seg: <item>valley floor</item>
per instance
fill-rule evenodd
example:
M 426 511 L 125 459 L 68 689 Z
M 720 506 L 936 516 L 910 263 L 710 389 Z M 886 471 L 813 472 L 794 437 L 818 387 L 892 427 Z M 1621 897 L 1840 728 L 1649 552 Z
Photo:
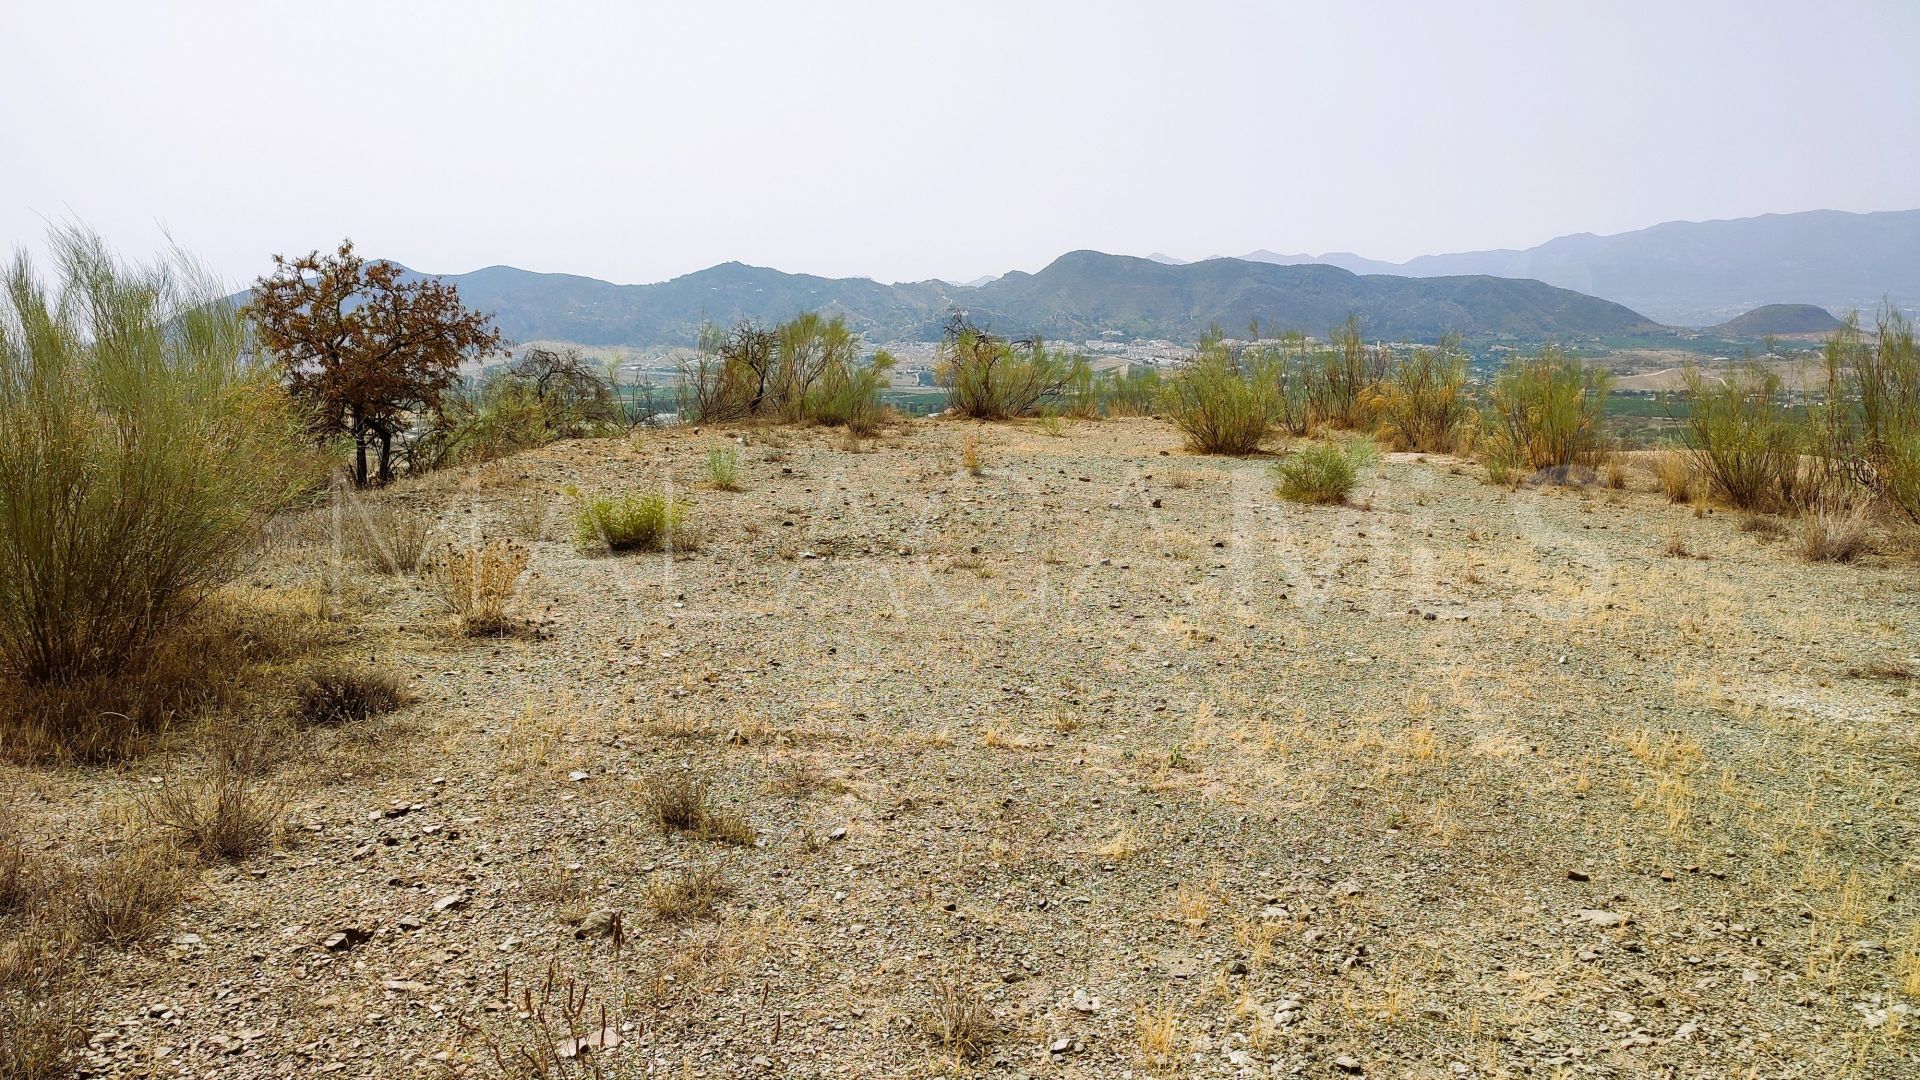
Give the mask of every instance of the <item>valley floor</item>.
M 487 1048 L 522 1038 L 520 986 L 583 983 L 622 1045 L 584 1057 L 619 1076 L 1804 1077 L 1920 1076 L 1920 708 L 1901 673 L 1920 667 L 1920 590 L 1909 562 L 1812 565 L 1728 515 L 1666 505 L 1643 476 L 1633 492 L 1492 487 L 1472 464 L 1389 454 L 1346 507 L 1299 507 L 1274 498 L 1264 461 L 1195 457 L 1157 421 L 982 426 L 939 419 L 908 423 L 855 451 L 829 430 L 685 429 L 566 444 L 368 496 L 432 512 L 447 536 L 526 536 L 535 554 L 515 636 L 468 640 L 410 578 L 346 572 L 341 654 L 402 672 L 418 700 L 361 730 L 318 734 L 288 749 L 289 835 L 280 852 L 206 870 L 165 933 L 98 959 L 90 1068 L 104 1076 L 502 1076 Z M 702 543 L 675 556 L 584 554 L 567 541 L 568 492 L 693 484 L 712 448 L 740 444 L 743 492 L 687 490 Z M 84 844 L 97 816 L 199 760 L 181 750 L 113 771 L 3 768 L 26 834 Z M 684 768 L 758 833 L 750 847 L 661 832 L 642 803 L 654 777 Z M 710 917 L 668 922 L 650 915 L 646 891 L 690 868 L 717 867 L 727 888 Z M 270 552 L 250 586 L 291 589 L 323 571 L 327 549 L 292 542 Z M 937 1035 L 943 999 L 950 1021 L 972 1001 L 986 1009 L 977 1056 L 958 1063 Z M 978 440 L 981 476 L 959 466 L 967 439 Z M 601 935 L 617 911 L 625 943 Z

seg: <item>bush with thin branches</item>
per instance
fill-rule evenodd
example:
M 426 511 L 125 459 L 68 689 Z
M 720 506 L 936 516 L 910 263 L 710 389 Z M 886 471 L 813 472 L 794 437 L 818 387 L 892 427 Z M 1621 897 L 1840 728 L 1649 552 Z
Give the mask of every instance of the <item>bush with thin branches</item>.
M 1803 505 L 1813 493 L 1802 459 L 1810 433 L 1804 415 L 1796 415 L 1782 400 L 1782 380 L 1777 373 L 1752 364 L 1724 376 L 1712 376 L 1691 365 L 1684 371 L 1688 406 L 1683 429 L 1694 472 L 1705 479 L 1715 495 L 1738 509 L 1780 511 Z
M 515 541 L 495 538 L 464 546 L 452 546 L 440 552 L 423 575 L 449 609 L 453 611 L 465 633 L 477 636 L 507 633 L 512 624 L 505 611 L 517 592 L 530 560 L 529 549 Z
M 1016 343 L 993 335 L 957 316 L 947 324 L 940 350 L 939 379 L 949 390 L 949 405 L 957 414 L 974 419 L 998 420 L 1031 416 L 1062 403 L 1086 365 L 1085 358 L 1063 350 L 1050 350 L 1040 339 Z
M 305 420 L 268 368 L 246 365 L 247 325 L 214 284 L 183 257 L 141 268 L 119 264 L 96 236 L 70 228 L 52 236 L 59 280 L 51 289 L 21 255 L 0 283 L 0 680 L 31 688 L 63 687 L 94 695 L 95 712 L 115 711 L 122 676 L 141 667 L 214 591 L 242 570 L 268 519 L 309 492 L 323 474 L 303 432 Z
M 1236 350 L 1226 347 L 1216 333 L 1203 340 L 1199 355 L 1176 377 L 1164 382 L 1160 410 L 1183 434 L 1187 447 L 1201 453 L 1243 456 L 1255 452 L 1279 415 L 1276 373 L 1270 360 L 1254 350 Z
M 1377 416 L 1379 436 L 1398 449 L 1443 453 L 1459 452 L 1471 439 L 1477 415 L 1466 391 L 1468 364 L 1457 337 L 1448 336 L 1434 347 L 1417 349 L 1411 357 L 1394 365 L 1386 379 L 1364 393 L 1360 408 Z
M 1839 477 L 1865 488 L 1878 501 L 1915 524 L 1920 524 L 1920 354 L 1910 320 L 1889 305 L 1880 311 L 1871 342 L 1860 331 L 1857 316 L 1849 316 L 1846 327 L 1831 336 L 1825 346 L 1826 390 L 1822 430 L 1824 459 Z
M 1537 356 L 1516 358 L 1496 380 L 1492 390 L 1489 411 L 1492 430 L 1483 452 L 1490 460 L 1511 461 L 1534 471 L 1592 462 L 1604 451 L 1603 408 L 1612 384 L 1612 373 L 1600 368 L 1588 366 L 1554 346 L 1547 346 Z

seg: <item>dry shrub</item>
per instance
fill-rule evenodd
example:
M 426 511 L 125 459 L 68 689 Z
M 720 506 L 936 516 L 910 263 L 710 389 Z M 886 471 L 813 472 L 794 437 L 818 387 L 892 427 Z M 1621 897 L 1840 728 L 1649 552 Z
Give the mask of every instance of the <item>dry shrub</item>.
M 381 505 L 365 510 L 356 522 L 349 524 L 343 540 L 346 556 L 356 564 L 379 573 L 410 574 L 419 568 L 427 552 L 432 523 L 428 516 L 397 507 Z
M 187 877 L 171 851 L 156 845 L 129 839 L 87 869 L 70 875 L 75 879 L 63 884 L 72 905 L 66 914 L 74 934 L 82 941 L 124 943 L 146 935 L 173 910 L 186 889 Z
M 686 832 L 704 839 L 741 846 L 751 846 L 757 839 L 757 832 L 741 815 L 714 806 L 709 798 L 704 782 L 684 772 L 662 773 L 646 782 L 641 793 L 641 806 L 663 832 Z
M 732 887 L 717 864 L 686 866 L 673 875 L 659 875 L 647 884 L 642 900 L 652 917 L 661 922 L 688 922 L 711 917 L 720 902 L 733 894 Z
M 207 600 L 186 623 L 123 662 L 118 671 L 50 684 L 0 683 L 0 746 L 13 760 L 96 762 L 129 758 L 143 751 L 154 733 L 195 717 L 216 714 L 240 705 L 276 663 L 314 649 L 321 641 L 322 626 L 311 608 L 278 595 L 235 587 Z
M 1849 563 L 1868 550 L 1870 538 L 1870 523 L 1864 508 L 1823 507 L 1809 512 L 1803 516 L 1799 552 L 1807 561 Z
M 396 710 L 408 702 L 411 698 L 399 677 L 382 669 L 334 663 L 317 667 L 309 676 L 298 692 L 294 713 L 300 723 L 316 726 L 332 726 L 364 722 L 372 717 Z
M 1182 433 L 1187 448 L 1200 453 L 1244 456 L 1255 452 L 1283 410 L 1275 364 L 1263 355 L 1235 352 L 1216 339 L 1202 342 L 1201 354 L 1176 377 L 1162 383 L 1160 409 Z
M 1702 477 L 1716 496 L 1739 509 L 1782 510 L 1805 504 L 1812 495 L 1801 459 L 1811 437 L 1808 422 L 1786 405 L 1780 375 L 1751 362 L 1746 368 L 1723 377 L 1710 377 L 1691 365 L 1685 372 L 1690 407 L 1684 428 L 1696 475 Z
M 483 1010 L 476 1020 L 461 1019 L 455 1047 L 462 1057 L 471 1059 L 477 1069 L 449 1068 L 448 1075 L 493 1077 L 497 1080 L 608 1080 L 639 1075 L 643 1064 L 623 1058 L 620 1015 L 596 998 L 586 975 L 562 975 L 556 962 L 549 961 L 543 980 L 515 986 L 510 970 L 503 970 L 492 998 L 511 1007 Z
M 922 1027 L 935 1044 L 958 1062 L 969 1061 L 979 1057 L 991 1044 L 999 1033 L 999 1027 L 990 1007 L 976 988 L 951 980 L 942 980 L 935 986 L 933 999 L 922 1020 Z
M 1360 411 L 1379 416 L 1379 435 L 1396 449 L 1456 453 L 1472 440 L 1476 416 L 1466 390 L 1468 359 L 1457 336 L 1447 336 L 1433 349 L 1417 349 L 1412 357 L 1396 364 L 1386 380 L 1361 392 Z
M 41 873 L 10 821 L 0 820 L 0 917 L 27 910 L 41 895 Z
M 529 549 L 515 541 L 495 538 L 467 546 L 450 546 L 431 561 L 426 574 L 441 599 L 455 614 L 463 631 L 474 636 L 505 634 L 513 626 L 505 611 L 517 593 L 530 559 Z
M 220 766 L 199 781 L 169 782 L 142 802 L 149 819 L 206 862 L 238 861 L 273 845 L 281 836 L 286 804 L 278 789 L 238 770 Z
M 1693 500 L 1694 470 L 1692 461 L 1688 455 L 1677 451 L 1665 450 L 1654 453 L 1653 469 L 1658 485 L 1670 504 L 1684 504 Z
M 1778 518 L 1766 514 L 1750 512 L 1742 516 L 1737 527 L 1743 532 L 1757 535 L 1764 540 L 1779 539 L 1788 533 L 1788 526 Z
M 40 921 L 0 938 L 0 1076 L 12 1080 L 63 1080 L 80 1074 L 77 1058 L 87 1038 L 94 997 L 71 970 L 73 946 L 69 937 L 56 927 Z
M 1618 491 L 1628 488 L 1628 472 L 1626 462 L 1619 453 L 1613 453 L 1606 456 L 1603 470 L 1604 484 L 1608 489 Z

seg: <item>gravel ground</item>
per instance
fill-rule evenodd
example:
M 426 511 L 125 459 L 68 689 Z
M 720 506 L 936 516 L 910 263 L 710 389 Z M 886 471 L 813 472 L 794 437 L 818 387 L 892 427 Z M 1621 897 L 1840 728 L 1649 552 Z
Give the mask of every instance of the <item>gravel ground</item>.
M 1191 457 L 1162 423 L 1080 423 L 1051 438 L 1035 425 L 916 421 L 855 449 L 827 430 L 693 429 L 559 445 L 467 473 L 409 483 L 372 497 L 432 512 L 444 537 L 520 534 L 535 552 L 514 636 L 466 640 L 411 579 L 348 574 L 341 652 L 403 673 L 419 700 L 359 730 L 305 735 L 288 746 L 289 834 L 281 851 L 205 871 L 164 933 L 90 960 L 100 994 L 88 1067 L 105 1076 L 498 1076 L 485 1047 L 521 1037 L 516 982 L 583 984 L 622 1044 L 581 1058 L 630 1076 L 859 1076 L 1908 1077 L 1920 1074 L 1920 722 L 1903 673 L 1920 667 L 1920 598 L 1911 561 L 1812 566 L 1729 515 L 1666 505 L 1643 476 L 1629 492 L 1491 487 L 1470 463 L 1389 454 L 1345 507 L 1299 507 L 1273 498 L 1264 461 Z M 701 543 L 671 556 L 585 554 L 563 539 L 568 494 L 685 487 Z M 176 752 L 114 770 L 6 770 L 29 834 L 84 845 L 93 817 L 197 759 Z M 652 779 L 684 768 L 758 832 L 750 847 L 661 832 L 644 803 Z M 707 919 L 652 918 L 646 890 L 690 867 L 718 867 L 730 889 Z M 936 1036 L 941 998 L 983 1009 L 979 1052 L 961 1061 Z M 276 549 L 252 584 L 285 588 L 322 572 L 324 547 Z M 743 492 L 698 488 L 707 453 L 738 447 Z M 970 439 L 984 468 L 960 467 Z

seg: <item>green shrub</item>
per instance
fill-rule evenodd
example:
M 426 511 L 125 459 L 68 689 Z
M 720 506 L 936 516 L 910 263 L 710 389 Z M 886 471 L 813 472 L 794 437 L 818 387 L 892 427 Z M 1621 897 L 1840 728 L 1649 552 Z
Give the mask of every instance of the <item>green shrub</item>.
M 243 365 L 247 326 L 216 286 L 184 261 L 137 269 L 120 266 L 96 236 L 66 230 L 52 237 L 61 279 L 54 298 L 23 255 L 6 273 L 0 296 L 0 679 L 32 687 L 95 685 L 112 697 L 116 677 L 142 666 L 153 649 L 179 630 L 212 591 L 238 574 L 270 516 L 296 502 L 324 476 L 303 435 L 304 418 L 267 367 Z M 129 712 L 101 699 L 97 711 Z
M 575 538 L 582 547 L 606 546 L 610 551 L 661 550 L 685 545 L 688 504 L 657 493 L 597 497 L 584 501 L 575 516 Z
M 708 453 L 705 464 L 707 483 L 716 490 L 734 492 L 741 490 L 738 475 L 739 456 L 737 450 L 730 448 L 716 448 Z
M 1495 435 L 1488 449 L 1489 456 L 1510 455 L 1513 463 L 1535 470 L 1590 463 L 1603 451 L 1603 408 L 1612 383 L 1612 374 L 1601 368 L 1587 367 L 1554 346 L 1548 346 L 1537 356 L 1516 358 L 1496 380 L 1491 394 L 1490 413 Z
M 1724 378 L 1710 377 L 1691 365 L 1685 373 L 1689 405 L 1683 429 L 1695 472 L 1706 480 L 1715 494 L 1736 508 L 1754 510 L 1786 510 L 1805 503 L 1812 493 L 1801 462 L 1810 432 L 1807 423 L 1781 403 L 1782 381 L 1778 374 L 1753 364 Z
M 1434 348 L 1416 350 L 1412 357 L 1395 365 L 1386 381 L 1365 393 L 1362 407 L 1378 417 L 1380 436 L 1399 449 L 1445 453 L 1458 452 L 1471 437 L 1476 415 L 1465 391 L 1469 365 L 1456 337 L 1447 337 Z
M 949 407 L 960 415 L 976 419 L 995 420 L 1031 416 L 1050 406 L 1057 406 L 1086 368 L 1086 359 L 1062 350 L 1048 350 L 1041 340 L 1017 344 L 994 336 L 956 317 L 947 327 L 938 372 L 941 383 L 949 389 Z
M 1825 351 L 1827 383 L 1823 430 L 1825 460 L 1840 479 L 1863 486 L 1878 500 L 1920 525 L 1920 356 L 1910 321 L 1889 306 L 1880 312 L 1873 341 L 1864 341 L 1856 316 L 1850 316 L 1846 327 L 1829 338 Z
M 1273 471 L 1279 495 L 1289 501 L 1320 504 L 1343 504 L 1357 483 L 1360 470 L 1369 466 L 1378 458 L 1372 440 L 1359 439 L 1345 446 L 1325 443 L 1310 444 L 1274 464 Z
M 1246 455 L 1255 452 L 1273 424 L 1276 408 L 1273 380 L 1265 366 L 1233 355 L 1215 345 L 1208 345 L 1184 371 L 1164 384 L 1161 410 L 1182 433 L 1189 449 L 1208 454 Z
M 886 416 L 880 398 L 894 359 L 882 349 L 863 365 L 859 360 L 860 340 L 838 315 L 829 320 L 809 311 L 767 330 L 744 320 L 730 330 L 704 327 L 697 355 L 680 365 L 680 412 L 685 419 L 704 423 L 757 419 L 844 425 L 857 434 L 871 434 Z
M 1163 380 L 1157 368 L 1143 365 L 1130 365 L 1123 371 L 1109 372 L 1098 387 L 1103 415 L 1137 417 L 1151 415 L 1161 398 Z
M 1386 352 L 1365 344 L 1358 316 L 1350 316 L 1346 322 L 1331 333 L 1328 345 L 1313 352 L 1304 365 L 1301 388 L 1306 405 L 1299 430 L 1304 431 L 1307 423 L 1315 421 L 1339 428 L 1358 430 L 1371 426 L 1371 392 L 1382 380 L 1387 372 Z

